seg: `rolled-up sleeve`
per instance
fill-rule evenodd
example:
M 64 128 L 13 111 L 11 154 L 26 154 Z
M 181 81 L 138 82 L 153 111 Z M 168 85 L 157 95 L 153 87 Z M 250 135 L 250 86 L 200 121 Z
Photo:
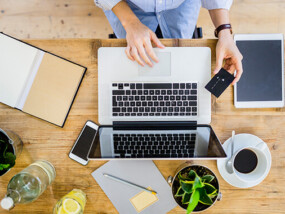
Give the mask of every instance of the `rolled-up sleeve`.
M 97 6 L 105 10 L 111 10 L 115 5 L 121 1 L 122 0 L 94 0 L 94 1 L 96 5 Z
M 218 9 L 225 9 L 229 10 L 232 4 L 233 0 L 201 0 L 202 2 L 202 7 L 203 7 L 209 10 Z

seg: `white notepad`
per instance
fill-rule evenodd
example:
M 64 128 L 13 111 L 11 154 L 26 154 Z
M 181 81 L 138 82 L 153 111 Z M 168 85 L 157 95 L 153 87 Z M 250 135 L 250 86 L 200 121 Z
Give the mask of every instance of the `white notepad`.
M 158 169 L 155 165 L 151 160 L 132 160 L 128 161 L 112 160 L 105 164 L 101 167 L 92 173 L 92 175 L 114 205 L 119 213 L 136 214 L 136 213 L 145 214 L 151 214 L 166 213 L 177 206 L 177 205 L 172 196 L 171 189 L 170 187 Z M 141 207 L 141 204 L 134 205 L 134 197 L 139 195 L 142 191 L 141 189 L 118 182 L 104 176 L 103 177 L 103 173 L 109 174 L 131 182 L 147 188 L 150 187 L 158 193 L 156 196 L 159 199 L 153 202 L 146 202 L 152 204 L 145 208 Z M 139 212 L 136 210 L 141 210 Z
M 17 107 L 17 104 L 23 90 L 27 83 L 28 78 L 32 72 L 34 65 L 38 59 L 38 56 L 42 54 L 41 51 L 33 47 L 20 42 L 15 42 L 15 40 L 3 34 L 0 34 L 0 70 L 0 101 L 12 107 Z
M 17 109 L 60 126 L 63 126 L 74 98 L 86 70 L 86 68 L 34 47 L 11 37 L 0 32 L 0 102 Z

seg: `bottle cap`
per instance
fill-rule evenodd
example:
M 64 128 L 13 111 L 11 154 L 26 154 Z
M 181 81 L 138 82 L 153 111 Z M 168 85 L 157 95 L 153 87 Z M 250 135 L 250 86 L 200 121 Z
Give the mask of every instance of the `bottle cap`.
M 9 197 L 4 197 L 6 198 L 2 199 L 1 203 L 1 207 L 6 210 L 9 210 L 13 208 L 14 207 L 14 203 L 13 199 Z

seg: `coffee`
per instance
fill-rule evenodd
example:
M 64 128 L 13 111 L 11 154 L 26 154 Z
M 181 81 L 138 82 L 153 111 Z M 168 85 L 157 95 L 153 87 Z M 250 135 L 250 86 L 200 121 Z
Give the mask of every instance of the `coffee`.
M 249 173 L 253 171 L 256 168 L 258 161 L 257 155 L 252 150 L 248 149 L 243 149 L 237 154 L 234 160 L 234 167 L 238 172 L 243 173 Z

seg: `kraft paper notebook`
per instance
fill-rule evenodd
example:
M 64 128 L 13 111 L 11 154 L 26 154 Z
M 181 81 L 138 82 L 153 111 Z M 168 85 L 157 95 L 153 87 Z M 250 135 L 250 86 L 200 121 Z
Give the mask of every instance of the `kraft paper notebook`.
M 77 64 L 25 43 L 0 32 L 0 102 L 34 116 L 59 126 L 63 127 L 64 124 L 83 77 L 86 71 L 86 68 Z
M 166 213 L 176 207 L 177 205 L 173 198 L 170 186 L 166 181 L 152 160 L 134 160 L 130 161 L 116 160 L 111 160 L 92 173 L 92 175 L 97 182 L 116 208 L 119 213 L 125 214 L 153 214 Z M 152 189 L 159 194 L 155 195 L 132 186 L 127 185 L 111 179 L 104 176 L 103 173 L 106 173 L 141 186 Z

